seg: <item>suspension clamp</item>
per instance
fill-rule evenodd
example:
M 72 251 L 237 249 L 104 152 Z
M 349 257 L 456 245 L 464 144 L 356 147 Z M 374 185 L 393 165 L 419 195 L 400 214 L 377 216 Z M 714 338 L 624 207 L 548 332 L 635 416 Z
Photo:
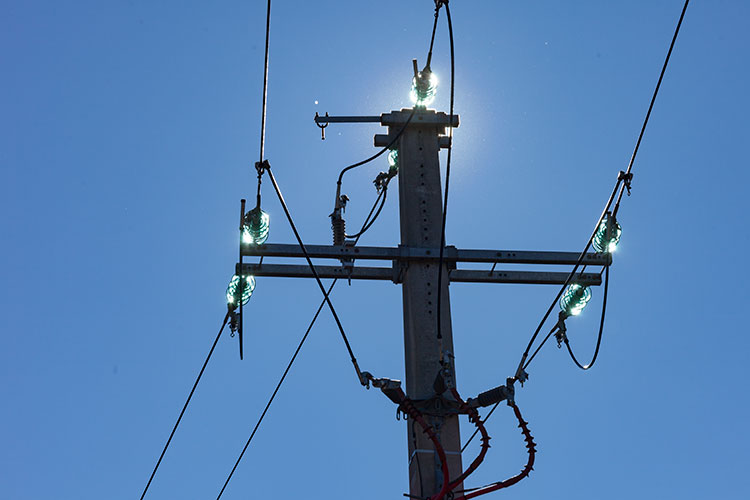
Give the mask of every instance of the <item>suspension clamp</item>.
M 555 337 L 557 341 L 557 347 L 561 348 L 562 343 L 567 341 L 566 331 L 567 331 L 565 320 L 567 318 L 567 314 L 563 311 L 560 311 L 559 316 L 558 322 L 556 326 L 557 330 L 555 333 Z
M 230 309 L 229 313 L 230 317 L 229 325 L 230 329 L 230 337 L 234 337 L 238 329 L 239 322 L 239 318 L 236 310 Z
M 516 373 L 513 378 L 514 381 L 519 381 L 522 387 L 525 381 L 527 381 L 529 377 L 528 373 L 524 370 L 522 366 L 519 366 L 519 367 Z
M 269 163 L 268 160 L 262 160 L 264 161 L 255 162 L 255 167 L 257 172 L 260 177 L 265 171 L 266 170 L 271 168 Z
M 633 173 L 627 173 L 627 175 L 624 171 L 620 171 L 618 175 L 618 180 L 623 181 L 625 186 L 626 187 L 628 196 L 632 195 L 631 194 L 631 185 L 633 177 Z

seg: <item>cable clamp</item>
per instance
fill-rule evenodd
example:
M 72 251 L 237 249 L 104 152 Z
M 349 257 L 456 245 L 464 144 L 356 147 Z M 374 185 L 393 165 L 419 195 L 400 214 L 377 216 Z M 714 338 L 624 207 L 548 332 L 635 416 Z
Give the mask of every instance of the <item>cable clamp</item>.
M 258 174 L 260 176 L 267 170 L 271 168 L 269 163 L 268 160 L 262 160 L 264 161 L 255 162 L 255 167 Z
M 557 341 L 557 345 L 558 349 L 561 348 L 562 343 L 567 341 L 566 330 L 567 332 L 565 321 L 567 317 L 566 313 L 560 310 L 558 321 L 556 327 L 555 337 Z
M 239 318 L 237 312 L 236 314 L 236 310 L 231 309 L 231 305 L 230 308 L 230 312 L 229 310 L 230 319 L 229 323 L 230 329 L 230 337 L 234 337 L 236 332 L 238 329 L 238 322 Z
M 623 181 L 625 186 L 626 187 L 628 196 L 632 195 L 631 194 L 631 185 L 633 177 L 633 173 L 627 173 L 627 175 L 624 171 L 620 171 L 618 175 L 618 181 Z
M 521 382 L 520 383 L 523 388 L 524 381 L 525 382 L 528 380 L 529 376 L 522 366 L 519 366 L 517 371 L 513 378 L 514 382 L 515 381 Z

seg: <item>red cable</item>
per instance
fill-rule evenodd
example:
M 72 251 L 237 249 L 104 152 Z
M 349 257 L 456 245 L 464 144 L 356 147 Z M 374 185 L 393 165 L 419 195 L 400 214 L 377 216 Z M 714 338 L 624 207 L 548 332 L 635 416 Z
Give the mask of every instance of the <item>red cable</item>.
M 489 443 L 490 438 L 476 409 L 469 407 L 462 399 L 455 388 L 451 388 L 451 392 L 456 400 L 460 405 L 461 411 L 467 413 L 470 421 L 477 427 L 481 434 L 481 447 L 480 452 L 468 468 L 457 478 L 449 485 L 448 491 L 452 491 L 457 486 L 463 482 L 466 478 L 476 470 L 483 461 L 486 454 L 490 446 Z
M 510 478 L 476 490 L 456 499 L 457 500 L 466 500 L 495 491 L 514 485 L 529 475 L 533 468 L 536 450 L 535 444 L 528 428 L 528 422 L 524 421 L 520 412 L 514 402 L 509 401 L 509 404 L 512 408 L 519 422 L 519 426 L 526 442 L 529 457 L 525 466 L 520 473 Z
M 433 429 L 422 417 L 420 412 L 413 406 L 411 402 L 406 396 L 402 389 L 398 389 L 401 402 L 401 406 L 406 413 L 423 428 L 423 432 L 427 434 L 434 446 L 441 463 L 441 469 L 443 477 L 443 487 L 436 497 L 430 500 L 440 500 L 449 490 L 445 488 L 449 486 L 450 480 L 446 454 L 438 438 Z

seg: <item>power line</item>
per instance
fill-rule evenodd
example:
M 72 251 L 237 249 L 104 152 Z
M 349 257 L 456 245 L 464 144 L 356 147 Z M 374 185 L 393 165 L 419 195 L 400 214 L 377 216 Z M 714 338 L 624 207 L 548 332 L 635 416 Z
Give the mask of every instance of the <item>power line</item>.
M 614 211 L 618 211 L 623 191 L 630 186 L 633 165 L 661 84 L 687 8 L 690 0 L 686 0 L 682 10 L 663 65 L 660 74 L 656 87 L 653 94 L 631 158 L 626 171 L 619 174 L 615 186 L 601 215 L 598 220 L 593 233 L 590 237 L 576 264 L 535 330 L 523 354 L 515 376 L 522 374 L 522 370 L 527 366 L 526 359 L 531 348 L 542 327 L 547 320 L 555 305 L 568 285 L 575 275 L 578 268 L 582 262 L 602 221 L 609 210 L 616 196 L 617 200 Z M 582 369 L 589 369 L 595 361 L 599 351 L 604 320 L 604 308 L 600 324 L 600 328 L 595 355 L 590 364 L 585 367 L 579 363 L 568 346 L 569 351 L 575 363 Z M 548 334 L 543 343 L 548 339 L 555 329 Z M 491 411 L 486 420 L 489 418 Z
M 273 401 L 305 342 L 329 296 L 338 279 L 334 279 L 325 295 L 325 296 L 312 319 L 306 331 L 298 345 L 284 372 L 249 437 L 224 484 L 217 498 L 220 499 L 222 495 L 251 442 Z M 355 246 L 361 236 L 372 224 L 377 216 L 370 221 L 370 218 L 378 205 L 379 196 L 365 220 L 361 229 L 355 239 Z
M 449 134 L 449 141 L 446 164 L 446 174 L 444 198 L 442 217 L 440 245 L 438 265 L 437 304 L 437 337 L 440 342 L 440 359 L 443 360 L 442 337 L 442 331 L 441 326 L 442 320 L 441 307 L 443 266 L 444 256 L 446 223 L 451 165 L 453 129 L 454 103 L 455 65 L 452 23 L 449 6 L 447 2 L 445 4 L 449 35 L 451 72 L 450 85 Z
M 235 463 L 228 476 L 217 497 L 217 500 L 220 499 L 255 435 L 272 403 L 298 355 L 326 302 L 325 298 L 321 303 L 311 321 L 306 331 L 300 341 L 293 355 L 287 365 L 271 396 L 253 429 L 248 439 Z M 331 292 L 337 281 L 335 278 L 326 293 L 326 299 Z
M 149 478 L 140 498 L 140 500 L 143 500 L 166 452 L 177 429 L 200 380 L 217 344 L 222 333 L 228 321 L 230 315 L 228 312 L 225 316 L 220 329 L 214 341 L 204 362 L 180 413 L 176 422 L 173 427 L 166 443 Z
M 262 163 L 264 159 L 265 137 L 266 118 L 267 106 L 268 73 L 269 65 L 269 52 L 270 30 L 270 22 L 271 0 L 267 0 L 266 24 L 265 39 L 264 73 L 263 81 L 262 102 L 261 122 L 260 147 L 259 161 Z
M 690 0 L 686 0 L 682 10 L 663 65 L 653 94 L 642 126 L 632 155 L 625 173 L 625 175 L 630 176 L 637 153 L 654 105 L 664 76 L 685 14 Z M 622 197 L 624 189 L 628 184 L 620 189 L 613 213 L 616 216 Z
M 321 280 L 305 246 L 290 213 L 281 191 L 268 163 L 264 161 L 266 170 L 292 230 L 316 281 L 332 314 L 349 354 L 358 379 L 364 385 L 362 374 L 355 357 L 345 331 L 336 311 L 326 292 Z
M 563 340 L 570 355 L 574 363 L 582 370 L 588 370 L 594 365 L 597 359 L 601 343 L 606 311 L 610 266 L 605 266 L 605 282 L 604 289 L 602 310 L 598 335 L 594 353 L 590 362 L 586 365 L 582 365 L 575 356 L 570 345 L 567 335 L 563 335 Z

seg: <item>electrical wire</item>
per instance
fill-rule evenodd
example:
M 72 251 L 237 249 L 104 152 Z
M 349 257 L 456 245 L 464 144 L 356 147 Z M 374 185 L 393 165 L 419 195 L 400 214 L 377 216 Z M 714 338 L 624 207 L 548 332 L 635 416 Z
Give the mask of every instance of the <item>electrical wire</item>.
M 321 280 L 297 229 L 274 175 L 270 167 L 270 165 L 266 164 L 266 170 L 293 232 L 315 279 L 322 293 L 335 321 L 344 342 L 359 381 L 364 384 L 362 374 L 345 331 L 336 311 L 326 292 Z
M 568 285 L 570 284 L 587 253 L 592 243 L 594 237 L 604 217 L 607 213 L 613 201 L 619 187 L 622 181 L 622 176 L 618 176 L 618 179 L 605 207 L 600 216 L 591 235 L 588 239 L 586 244 L 583 250 L 580 254 L 574 267 L 569 274 L 566 280 L 551 303 L 531 338 L 521 358 L 516 374 L 518 376 L 521 372 L 524 366 L 530 350 L 539 333 L 546 322 L 549 316 Z
M 372 219 L 364 224 L 361 230 L 353 235 L 345 234 L 345 237 L 351 239 L 360 238 L 366 231 L 370 229 L 377 219 L 381 212 L 386 202 L 388 180 L 383 185 L 381 190 L 366 220 L 369 219 L 377 207 L 377 211 Z M 381 204 L 378 206 L 378 201 Z
M 264 72 L 263 82 L 262 101 L 261 126 L 259 163 L 262 163 L 264 159 L 265 137 L 267 106 L 268 75 L 269 61 L 270 22 L 271 0 L 267 0 L 267 7 L 265 41 Z
M 366 159 L 347 166 L 340 171 L 337 181 L 335 209 L 339 208 L 341 189 L 344 174 L 353 169 L 366 164 L 374 160 L 382 155 L 392 147 L 397 142 L 410 123 L 416 111 L 416 107 L 412 109 L 412 110 L 404 124 L 388 144 L 376 153 Z
M 507 479 L 493 483 L 489 485 L 478 488 L 474 488 L 463 490 L 464 496 L 458 497 L 455 500 L 466 500 L 511 486 L 528 477 L 533 468 L 536 452 L 536 445 L 528 427 L 528 422 L 524 421 L 519 409 L 514 402 L 510 401 L 508 403 L 512 408 L 517 419 L 526 444 L 528 455 L 527 463 L 519 473 Z
M 227 313 L 224 318 L 223 322 L 194 383 L 180 413 L 176 422 L 173 427 L 154 468 L 140 497 L 140 500 L 143 500 L 158 469 L 175 433 L 199 383 L 224 329 L 231 315 Z
M 671 41 L 670 46 L 663 65 L 653 94 L 642 126 L 632 155 L 625 173 L 626 176 L 630 176 L 637 153 L 654 105 L 664 76 L 683 20 L 690 0 L 686 0 L 684 5 Z M 613 216 L 617 215 L 624 190 L 626 186 L 622 186 L 620 191 L 613 212 Z
M 594 355 L 591 362 L 584 366 L 580 364 L 574 355 L 569 344 L 567 335 L 565 333 L 562 337 L 573 360 L 578 367 L 584 370 L 591 368 L 596 361 L 599 351 L 603 334 L 603 328 L 606 315 L 610 266 L 604 266 L 603 271 L 605 274 L 603 299 L 602 304 L 602 309 L 600 317 L 600 323 Z M 552 334 L 559 330 L 559 323 L 553 327 L 526 362 L 523 367 L 525 371 Z
M 227 486 L 251 442 L 273 401 L 305 342 L 329 296 L 338 279 L 334 279 L 325 295 L 325 296 L 312 319 L 305 333 L 299 343 L 283 374 L 278 383 L 249 437 L 224 484 L 217 498 L 219 500 Z M 369 218 L 373 211 L 372 209 L 363 224 L 363 228 L 368 224 Z M 357 236 L 354 243 L 356 244 L 361 236 Z M 360 230 L 360 234 L 365 231 Z
M 474 438 L 479 432 L 479 429 L 476 429 L 474 432 L 462 447 L 461 452 L 463 453 L 468 446 Z M 484 421 L 486 424 L 486 422 L 494 412 L 499 405 L 501 403 L 499 402 L 494 405 L 488 413 L 487 417 L 485 417 Z
M 605 266 L 605 281 L 603 299 L 603 303 L 599 329 L 595 350 L 591 361 L 587 365 L 583 365 L 578 361 L 571 348 L 567 335 L 563 337 L 564 342 L 569 353 L 574 363 L 582 370 L 588 370 L 594 365 L 597 359 L 601 343 L 606 311 L 609 276 L 610 271 L 609 266 Z
M 299 353 L 316 321 L 326 302 L 324 299 L 318 308 L 309 325 L 305 333 L 301 339 L 293 355 L 287 365 L 271 396 L 254 427 L 249 437 L 218 495 L 216 500 L 220 499 L 233 475 L 254 437 L 263 420 Z M 326 299 L 331 292 L 337 281 L 335 278 L 326 292 Z
M 442 2 L 436 0 L 435 7 L 434 20 L 430 42 L 430 44 L 427 58 L 425 68 L 430 68 L 435 37 L 438 21 L 439 16 L 439 12 Z
M 451 165 L 453 128 L 454 102 L 455 64 L 452 22 L 448 3 L 446 1 L 445 6 L 449 35 L 451 71 L 450 84 L 449 135 L 449 141 L 446 164 L 446 174 L 444 198 L 442 217 L 440 245 L 438 265 L 437 304 L 437 337 L 439 342 L 440 356 L 441 363 L 443 360 L 442 337 L 441 325 L 442 321 L 441 306 L 443 266 L 444 258 L 445 236 L 449 188 Z
M 616 195 L 619 203 L 621 199 L 623 191 L 629 184 L 629 178 L 638 149 L 644 133 L 664 75 L 678 34 L 689 2 L 689 0 L 686 0 L 684 5 L 659 77 L 657 85 L 652 96 L 648 110 L 626 172 L 621 172 L 613 191 L 588 241 L 576 264 L 545 314 L 533 335 L 525 351 L 519 364 L 519 372 L 523 367 L 527 356 L 539 332 L 549 316 L 555 305 L 560 298 L 565 289 L 571 282 L 577 270 L 585 256 L 600 225 L 604 217 L 610 209 Z M 617 204 L 615 209 L 620 208 Z

